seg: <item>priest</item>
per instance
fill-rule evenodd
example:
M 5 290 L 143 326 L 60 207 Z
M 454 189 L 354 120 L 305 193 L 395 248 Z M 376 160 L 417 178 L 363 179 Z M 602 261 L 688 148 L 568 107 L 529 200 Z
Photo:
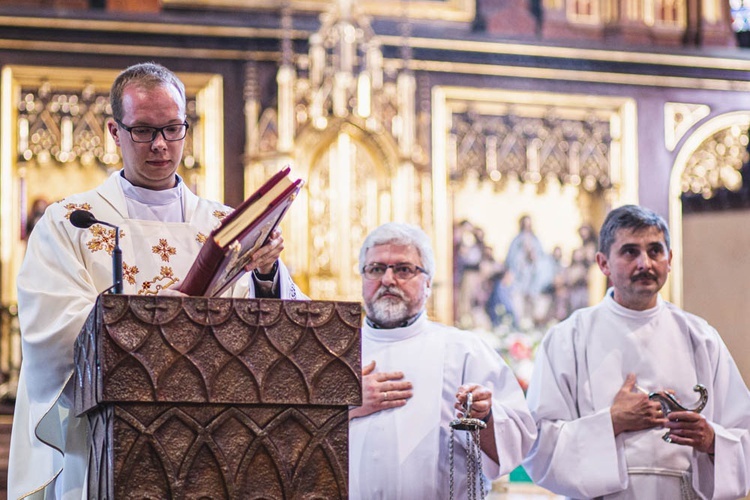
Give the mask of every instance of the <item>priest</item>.
M 705 321 L 663 300 L 658 294 L 669 276 L 672 255 L 668 227 L 662 218 L 646 208 L 627 204 L 610 212 L 603 223 L 596 263 L 613 284 L 600 304 L 577 311 L 547 333 L 538 351 L 535 369 L 528 391 L 528 401 L 540 435 L 524 464 L 533 480 L 556 493 L 573 498 L 642 499 L 731 499 L 743 497 L 750 491 L 750 394 L 720 335 Z M 649 394 L 667 390 L 687 409 L 699 408 L 695 384 L 706 386 L 709 400 L 702 412 L 665 410 Z
M 534 441 L 535 429 L 520 387 L 513 373 L 498 354 L 474 334 L 430 321 L 425 310 L 435 270 L 435 262 L 429 238 L 419 227 L 389 222 L 377 228 L 364 241 L 359 257 L 366 317 L 362 332 L 363 404 L 350 410 L 349 442 L 350 498 L 355 499 L 432 499 L 449 498 L 452 489 L 456 498 L 467 498 L 467 489 L 489 488 L 491 480 L 508 473 L 518 465 Z M 486 428 L 480 431 L 481 457 L 475 468 L 487 476 L 476 475 L 474 484 L 467 483 L 470 456 L 466 449 L 466 431 L 457 431 L 451 436 L 450 421 L 464 414 L 469 392 L 473 400 L 469 417 L 485 421 Z M 453 441 L 454 461 L 450 458 L 451 437 Z
M 112 257 L 115 230 L 97 224 L 85 229 L 75 228 L 69 219 L 74 210 L 87 210 L 100 220 L 119 226 L 122 252 L 123 288 L 125 294 L 155 294 L 178 287 L 210 231 L 231 211 L 230 207 L 195 196 L 176 173 L 181 160 L 187 130 L 185 89 L 181 81 L 169 70 L 152 62 L 129 67 L 117 77 L 110 92 L 113 118 L 107 128 L 121 151 L 123 167 L 94 190 L 69 197 L 50 206 L 33 231 L 17 282 L 23 357 L 16 404 L 10 454 L 8 486 L 9 498 L 86 499 L 87 458 L 87 421 L 73 414 L 73 344 L 98 295 L 112 286 Z M 239 297 L 303 298 L 279 258 L 284 242 L 279 232 L 275 232 L 247 266 L 252 269 L 229 293 Z

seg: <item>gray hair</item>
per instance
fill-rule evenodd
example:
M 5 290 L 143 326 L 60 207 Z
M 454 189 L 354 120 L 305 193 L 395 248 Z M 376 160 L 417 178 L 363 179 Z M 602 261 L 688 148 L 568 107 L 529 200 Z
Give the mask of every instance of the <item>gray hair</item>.
M 646 208 L 635 205 L 625 205 L 609 212 L 602 226 L 600 233 L 599 251 L 607 256 L 615 239 L 616 233 L 619 229 L 629 229 L 634 231 L 638 231 L 649 228 L 656 228 L 663 234 L 667 249 L 670 250 L 670 238 L 668 226 L 663 218 L 651 210 Z
M 184 85 L 178 77 L 171 71 L 162 65 L 152 62 L 146 62 L 131 66 L 122 71 L 116 78 L 110 90 L 110 102 L 114 119 L 118 121 L 122 119 L 124 114 L 123 107 L 123 94 L 126 87 L 132 84 L 150 89 L 162 86 L 173 86 L 178 92 L 181 97 L 183 110 L 186 108 L 186 94 Z
M 376 246 L 388 244 L 405 245 L 410 245 L 415 247 L 420 255 L 422 266 L 426 271 L 431 281 L 435 273 L 435 261 L 434 254 L 429 237 L 420 227 L 411 224 L 390 222 L 382 225 L 373 230 L 365 239 L 359 253 L 359 270 L 362 274 L 365 263 L 366 254 L 368 250 Z

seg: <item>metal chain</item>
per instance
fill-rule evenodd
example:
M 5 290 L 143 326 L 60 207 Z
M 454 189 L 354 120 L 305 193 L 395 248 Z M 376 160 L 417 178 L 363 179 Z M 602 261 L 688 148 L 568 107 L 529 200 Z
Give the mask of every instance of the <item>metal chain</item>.
M 485 499 L 485 485 L 482 464 L 480 433 L 480 428 L 477 427 L 466 431 L 466 456 L 467 478 L 467 496 L 468 500 Z M 449 499 L 454 500 L 454 473 L 455 467 L 454 450 L 455 428 L 451 425 L 449 447 Z M 479 484 L 477 492 L 477 475 Z
M 452 425 L 450 429 L 449 452 L 449 490 L 450 494 L 449 499 L 454 500 L 454 437 L 455 431 Z
M 480 431 L 477 427 L 473 432 L 475 440 L 476 452 L 476 456 L 477 472 L 479 477 L 480 489 L 480 498 L 484 499 L 485 495 L 484 474 L 483 476 L 482 463 L 481 449 L 480 440 Z
M 473 432 L 466 432 L 465 436 L 466 438 L 466 453 L 467 455 L 466 459 L 467 471 L 467 492 L 468 500 L 476 500 L 476 466 L 474 458 L 475 454 L 474 449 L 474 442 L 472 438 Z

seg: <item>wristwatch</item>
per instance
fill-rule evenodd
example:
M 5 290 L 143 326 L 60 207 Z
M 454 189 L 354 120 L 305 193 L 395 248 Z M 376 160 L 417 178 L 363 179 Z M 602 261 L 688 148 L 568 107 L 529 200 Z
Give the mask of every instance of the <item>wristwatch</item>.
M 258 268 L 254 269 L 253 272 L 255 278 L 260 281 L 273 281 L 278 269 L 278 259 L 274 264 L 270 272 L 266 274 L 261 273 Z

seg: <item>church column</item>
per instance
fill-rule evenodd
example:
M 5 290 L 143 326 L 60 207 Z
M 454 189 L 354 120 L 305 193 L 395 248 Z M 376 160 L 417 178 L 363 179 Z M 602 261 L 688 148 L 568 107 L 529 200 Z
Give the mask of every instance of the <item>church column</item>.
M 289 6 L 284 6 L 282 10 L 281 26 L 283 31 L 282 46 L 282 63 L 277 74 L 278 96 L 278 137 L 277 150 L 284 156 L 288 155 L 293 149 L 294 145 L 295 118 L 294 113 L 295 102 L 294 89 L 296 75 L 293 60 L 291 40 L 292 19 Z
M 731 12 L 729 3 L 725 0 L 696 0 L 699 5 L 698 10 L 699 19 L 698 34 L 698 42 L 704 46 L 712 46 L 721 45 L 731 47 L 737 46 L 737 41 L 731 26 Z

